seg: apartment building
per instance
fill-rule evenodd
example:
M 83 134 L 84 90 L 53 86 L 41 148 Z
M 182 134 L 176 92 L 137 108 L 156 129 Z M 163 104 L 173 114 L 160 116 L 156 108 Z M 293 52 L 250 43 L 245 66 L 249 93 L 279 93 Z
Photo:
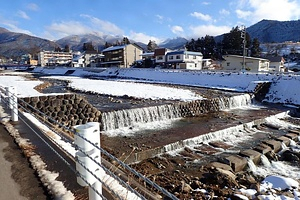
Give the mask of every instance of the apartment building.
M 129 68 L 135 61 L 143 59 L 142 58 L 143 49 L 139 46 L 135 44 L 126 44 L 128 45 L 112 46 L 107 48 L 102 51 L 102 53 L 104 56 L 104 60 L 101 64 L 101 67 L 110 67 L 115 66 L 123 68 Z
M 38 65 L 43 66 L 63 65 L 67 65 L 71 63 L 73 58 L 73 56 L 71 52 L 64 52 L 46 51 L 40 51 L 38 55 Z

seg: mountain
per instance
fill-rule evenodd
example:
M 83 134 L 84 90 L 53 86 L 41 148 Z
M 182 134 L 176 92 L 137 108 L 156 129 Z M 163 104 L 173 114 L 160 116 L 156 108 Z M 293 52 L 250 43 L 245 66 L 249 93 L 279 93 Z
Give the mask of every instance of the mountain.
M 264 20 L 261 21 L 251 26 L 246 29 L 247 33 L 250 35 L 251 39 L 256 38 L 261 42 L 259 43 L 280 43 L 288 41 L 296 42 L 300 42 L 300 20 L 288 21 L 265 20 Z M 221 42 L 224 35 L 223 33 L 222 35 L 216 36 L 215 39 L 216 42 Z
M 110 43 L 114 43 L 117 41 L 122 41 L 123 37 L 124 36 L 119 36 L 105 35 L 101 36 L 96 33 L 89 33 L 91 34 L 74 35 L 68 36 L 60 39 L 55 42 L 62 47 L 64 47 L 67 45 L 74 51 L 82 51 L 83 47 L 83 44 L 86 43 L 91 42 L 96 49 L 101 50 L 103 49 L 106 42 Z
M 159 44 L 159 47 L 162 47 L 174 50 L 175 49 L 180 49 L 184 48 L 185 44 L 189 41 L 188 40 L 182 37 L 176 37 L 178 38 L 168 39 Z
M 7 57 L 7 58 L 18 57 L 22 55 L 27 54 L 29 53 L 33 55 L 37 53 L 42 50 L 54 50 L 58 45 L 54 42 L 44 39 L 36 37 L 21 33 L 17 33 L 6 30 L 8 29 L 0 28 L 0 56 Z
M 291 41 L 296 42 L 300 41 L 300 20 L 288 21 L 263 20 L 247 28 L 247 31 L 251 37 L 252 38 L 258 38 L 261 44 L 262 43 L 269 43 L 271 42 L 278 43 L 287 41 Z

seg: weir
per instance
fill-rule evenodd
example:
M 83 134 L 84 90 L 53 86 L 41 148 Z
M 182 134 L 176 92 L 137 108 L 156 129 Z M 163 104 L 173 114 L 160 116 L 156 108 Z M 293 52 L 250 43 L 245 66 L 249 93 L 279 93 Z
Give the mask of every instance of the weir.
M 102 113 L 101 120 L 102 127 L 100 128 L 104 131 L 112 130 L 125 127 L 130 127 L 137 123 L 146 123 L 180 118 L 183 117 L 190 117 L 199 116 L 204 113 L 236 108 L 244 106 L 247 106 L 251 104 L 251 96 L 248 94 L 243 94 L 230 97 L 221 97 L 210 99 L 199 100 L 190 102 L 183 102 L 171 104 L 130 109 L 126 109 L 107 112 Z

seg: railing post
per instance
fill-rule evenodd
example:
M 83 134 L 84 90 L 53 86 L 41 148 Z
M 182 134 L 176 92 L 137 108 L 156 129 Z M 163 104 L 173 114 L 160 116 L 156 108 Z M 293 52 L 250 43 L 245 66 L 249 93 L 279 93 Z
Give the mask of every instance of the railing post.
M 14 87 L 10 86 L 11 87 L 6 87 L 6 93 L 8 105 L 7 106 L 11 111 L 11 120 L 15 122 L 16 121 L 18 121 L 18 106 L 17 102 L 16 89 Z
M 12 102 L 11 100 L 12 104 L 11 115 L 11 120 L 15 122 L 18 121 L 18 103 L 17 92 L 16 88 L 12 87 L 11 86 L 11 91 L 12 97 L 11 95 Z
M 6 87 L 6 91 L 7 101 L 7 108 L 12 109 L 12 97 L 11 99 L 12 95 L 12 90 L 11 92 L 12 87 Z
M 91 185 L 93 187 L 89 187 L 89 200 L 102 200 L 102 183 L 96 179 L 101 179 L 101 174 L 100 166 L 94 162 L 91 158 L 92 158 L 100 164 L 101 164 L 101 154 L 100 150 L 95 147 L 100 147 L 100 127 L 98 122 L 90 122 L 86 124 L 74 126 L 76 131 L 74 139 L 75 144 L 81 149 L 76 152 L 76 169 L 80 175 L 77 179 L 78 184 L 82 186 L 87 186 Z M 97 178 L 93 175 L 94 173 L 97 177 Z

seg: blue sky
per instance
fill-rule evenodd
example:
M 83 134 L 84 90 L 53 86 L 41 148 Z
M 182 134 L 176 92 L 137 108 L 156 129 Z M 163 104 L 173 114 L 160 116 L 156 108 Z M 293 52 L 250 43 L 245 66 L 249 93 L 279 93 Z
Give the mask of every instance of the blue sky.
M 14 32 L 20 32 L 35 36 L 52 40 L 56 40 L 69 35 L 75 35 L 89 33 L 95 33 L 99 35 L 104 35 L 108 34 L 125 36 L 136 41 L 147 43 L 150 40 L 154 40 L 158 43 L 168 38 L 183 37 L 188 39 L 201 37 L 207 35 L 216 36 L 230 31 L 232 27 L 243 25 L 248 27 L 263 19 L 277 20 L 281 21 L 292 20 L 298 20 L 300 13 L 300 0 L 139 0 L 40 0 L 15 0 L 13 1 L 1 0 L 0 15 L 0 26 Z

